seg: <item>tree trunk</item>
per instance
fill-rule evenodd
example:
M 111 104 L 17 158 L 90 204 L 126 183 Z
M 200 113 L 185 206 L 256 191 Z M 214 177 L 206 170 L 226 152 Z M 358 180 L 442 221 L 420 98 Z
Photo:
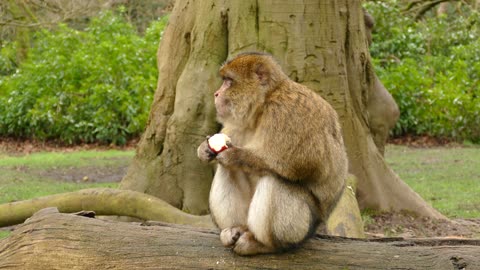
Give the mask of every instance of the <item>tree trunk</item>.
M 357 198 L 361 206 L 379 210 L 406 210 L 426 216 L 437 218 L 444 217 L 426 203 L 412 190 L 388 167 L 373 140 L 368 112 L 369 98 L 375 90 L 375 77 L 368 50 L 361 1 L 353 0 L 328 1 L 322 0 L 295 1 L 289 0 L 203 1 L 177 0 L 158 51 L 159 80 L 147 127 L 137 148 L 137 153 L 120 187 L 154 195 L 188 212 L 198 214 L 208 212 L 207 198 L 214 169 L 200 163 L 194 150 L 205 137 L 218 131 L 213 103 L 213 93 L 220 83 L 217 73 L 219 66 L 230 56 L 246 51 L 265 51 L 271 53 L 280 63 L 290 78 L 311 88 L 327 100 L 336 109 L 341 121 L 350 164 L 350 171 L 359 180 Z
M 448 11 L 448 8 L 450 4 L 449 2 L 443 2 L 441 3 L 440 3 L 437 9 L 437 16 L 446 15 Z
M 282 254 L 276 254 L 248 257 L 240 257 L 221 245 L 217 231 L 160 223 L 121 223 L 59 213 L 53 208 L 47 208 L 37 213 L 24 224 L 20 226 L 7 238 L 0 241 L 0 269 L 27 269 L 31 270 L 42 269 L 203 269 L 231 269 L 235 268 L 250 269 L 333 269 L 435 269 L 439 270 L 464 269 L 480 269 L 480 241 L 463 239 L 407 240 L 399 238 L 375 241 L 318 236 L 308 241 L 297 250 Z

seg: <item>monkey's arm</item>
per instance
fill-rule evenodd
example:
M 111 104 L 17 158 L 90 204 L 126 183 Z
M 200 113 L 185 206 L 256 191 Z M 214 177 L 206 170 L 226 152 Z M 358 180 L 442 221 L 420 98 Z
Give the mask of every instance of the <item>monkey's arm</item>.
M 205 162 L 209 162 L 215 159 L 223 166 L 227 168 L 231 167 L 239 168 L 246 171 L 255 173 L 266 174 L 272 174 L 279 175 L 267 166 L 267 164 L 260 158 L 248 150 L 236 147 L 231 145 L 225 150 L 217 154 L 212 151 L 208 145 L 208 140 L 206 140 L 197 148 L 197 154 L 200 160 Z
M 233 146 L 229 146 L 229 148 L 217 154 L 216 159 L 218 163 L 227 168 L 238 168 L 245 171 L 257 174 L 264 175 L 274 175 L 281 178 L 287 178 L 280 174 L 274 169 L 267 164 L 264 160 L 250 150 Z

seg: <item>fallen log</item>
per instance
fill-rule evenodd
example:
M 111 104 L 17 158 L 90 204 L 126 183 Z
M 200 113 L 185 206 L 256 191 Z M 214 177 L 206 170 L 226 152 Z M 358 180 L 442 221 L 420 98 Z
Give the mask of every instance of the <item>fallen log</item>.
M 393 238 L 376 240 L 354 239 L 318 235 L 304 244 L 301 248 L 285 253 L 246 257 L 237 256 L 228 249 L 221 246 L 216 230 L 161 223 L 125 223 L 60 213 L 54 208 L 47 208 L 38 212 L 21 225 L 8 237 L 0 241 L 0 269 L 183 269 L 231 269 L 235 268 L 248 269 L 427 269 L 480 269 L 480 240 L 454 239 L 411 239 Z M 83 215 L 92 216 L 91 212 L 83 212 Z

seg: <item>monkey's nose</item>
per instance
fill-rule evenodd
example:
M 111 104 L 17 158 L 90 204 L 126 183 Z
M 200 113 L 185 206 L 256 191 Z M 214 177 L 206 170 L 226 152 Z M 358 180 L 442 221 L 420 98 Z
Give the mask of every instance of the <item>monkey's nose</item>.
M 214 96 L 217 97 L 218 97 L 219 93 L 217 92 L 215 92 Z

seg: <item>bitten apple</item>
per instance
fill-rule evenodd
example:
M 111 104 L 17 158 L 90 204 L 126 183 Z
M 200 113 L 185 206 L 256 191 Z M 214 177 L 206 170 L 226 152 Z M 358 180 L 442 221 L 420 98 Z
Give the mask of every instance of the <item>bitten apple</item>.
M 217 133 L 208 139 L 208 143 L 210 150 L 211 150 L 216 154 L 217 154 L 223 151 L 228 148 L 228 145 L 226 144 L 230 143 L 230 138 L 226 135 L 222 133 Z

